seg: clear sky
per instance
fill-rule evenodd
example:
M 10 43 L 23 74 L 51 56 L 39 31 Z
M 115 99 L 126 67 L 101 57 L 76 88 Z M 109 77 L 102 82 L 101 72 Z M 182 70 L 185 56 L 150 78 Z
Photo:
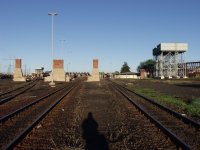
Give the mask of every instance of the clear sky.
M 200 0 L 0 0 L 0 71 L 7 71 L 11 61 L 8 59 L 18 58 L 22 58 L 23 68 L 32 69 L 43 67 L 47 70 L 51 70 L 51 18 L 47 12 L 57 12 L 59 15 L 55 17 L 54 40 L 55 49 L 54 54 L 54 58 L 64 58 L 65 62 L 65 71 L 87 71 L 91 72 L 92 68 L 92 58 L 98 58 L 100 71 L 110 72 L 111 71 L 119 71 L 124 61 L 126 61 L 130 67 L 131 71 L 135 71 L 140 62 L 152 58 L 152 49 L 161 42 L 187 42 L 190 48 L 186 54 L 186 61 L 200 61 Z M 63 45 L 61 40 L 66 40 Z

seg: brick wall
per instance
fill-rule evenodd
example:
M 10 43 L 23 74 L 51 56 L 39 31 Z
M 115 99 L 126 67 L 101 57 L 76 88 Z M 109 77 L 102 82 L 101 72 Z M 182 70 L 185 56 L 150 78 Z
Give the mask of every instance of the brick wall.
M 15 59 L 15 68 L 21 68 L 21 59 Z
M 63 66 L 64 62 L 65 61 L 61 60 L 57 59 L 59 60 L 53 60 L 53 68 L 64 68 L 64 64 Z
M 93 59 L 93 68 L 98 68 L 98 59 Z

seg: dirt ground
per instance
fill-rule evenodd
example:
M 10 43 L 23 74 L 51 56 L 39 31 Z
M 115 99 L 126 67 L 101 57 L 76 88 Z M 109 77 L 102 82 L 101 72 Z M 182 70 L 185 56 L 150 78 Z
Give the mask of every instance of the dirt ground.
M 100 146 L 103 149 L 117 150 L 126 149 L 177 149 L 169 140 L 166 140 L 166 136 L 162 133 L 142 115 L 120 94 L 111 87 L 106 80 L 102 80 L 101 82 L 91 83 L 84 82 L 79 90 L 75 90 L 75 93 L 70 96 L 64 101 L 57 106 L 57 111 L 52 111 L 43 121 L 38 128 L 32 133 L 21 143 L 17 149 L 21 149 L 23 147 L 30 146 L 34 149 L 38 149 L 45 148 L 45 146 L 49 146 L 53 149 L 93 149 Z M 151 88 L 163 93 L 184 99 L 184 100 L 188 100 L 200 97 L 200 81 L 184 81 L 152 80 L 121 80 L 126 84 L 131 84 L 136 87 Z M 11 84 L 4 83 L 5 87 L 9 88 L 13 85 L 19 85 L 23 83 L 16 84 L 11 81 Z M 94 145 L 90 144 L 92 143 L 97 143 Z M 94 142 L 93 139 L 97 139 Z M 2 83 L 1 81 L 0 88 Z
M 42 148 L 46 149 L 48 145 L 48 149 L 68 149 L 70 150 L 74 149 L 103 150 L 142 149 L 162 149 L 166 148 L 171 149 L 177 149 L 172 142 L 166 139 L 165 135 L 161 132 L 144 116 L 119 93 L 114 90 L 105 80 L 100 82 L 84 82 L 81 87 L 61 102 L 43 121 L 40 128 L 36 129 L 30 134 L 27 137 L 16 149 L 20 149 L 30 145 L 34 149 Z
M 127 84 L 131 84 L 136 87 L 144 88 L 148 88 L 153 89 L 166 94 L 169 95 L 171 95 L 175 97 L 180 98 L 184 100 L 189 101 L 193 99 L 197 99 L 200 98 L 200 80 L 134 80 L 127 79 L 123 80 L 119 80 L 124 82 Z M 25 82 L 14 82 L 11 80 L 0 80 L 0 93 L 3 93 L 4 91 L 11 90 L 18 87 L 23 86 L 24 84 L 28 84 Z
M 177 98 L 180 98 L 188 102 L 194 99 L 196 99 L 200 98 L 200 81 L 188 80 L 120 80 L 127 84 L 131 84 L 136 87 L 141 88 L 148 88 L 153 89 L 162 93 L 173 96 Z

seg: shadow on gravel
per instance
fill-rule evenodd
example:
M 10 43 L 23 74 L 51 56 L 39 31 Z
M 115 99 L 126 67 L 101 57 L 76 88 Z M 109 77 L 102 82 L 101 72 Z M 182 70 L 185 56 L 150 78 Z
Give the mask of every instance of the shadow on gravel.
M 88 114 L 88 117 L 83 121 L 82 126 L 83 131 L 82 135 L 84 140 L 85 140 L 86 145 L 85 146 L 85 150 L 109 150 L 108 144 L 104 135 L 99 133 L 98 130 L 98 124 L 93 117 L 92 113 L 90 111 Z
M 176 84 L 176 86 L 185 87 L 200 88 L 200 84 L 181 84 L 183 85 L 179 84 Z

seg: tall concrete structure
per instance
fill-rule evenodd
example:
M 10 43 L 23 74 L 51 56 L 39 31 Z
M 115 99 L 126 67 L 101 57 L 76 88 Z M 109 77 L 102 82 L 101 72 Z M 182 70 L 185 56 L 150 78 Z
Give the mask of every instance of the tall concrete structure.
M 22 70 L 21 65 L 22 67 L 21 63 L 22 65 L 21 60 L 22 59 L 15 59 L 15 68 L 13 77 L 13 81 L 26 81 L 26 80 L 23 76 Z
M 144 79 L 147 78 L 147 71 L 146 73 L 145 69 L 140 69 L 140 79 Z
M 96 81 L 100 81 L 99 73 L 98 64 L 98 62 L 99 64 L 98 59 L 93 59 L 93 67 L 91 76 L 89 76 L 87 81 L 89 82 Z
M 51 77 L 53 76 L 53 81 L 58 81 L 67 82 L 69 81 L 69 77 L 67 76 L 66 75 L 64 69 L 64 60 L 59 59 L 55 59 L 54 61 L 53 59 L 53 73 L 52 71 L 53 75 L 51 76 L 45 77 L 45 81 L 51 81 Z
M 64 62 L 65 61 L 61 60 L 57 59 L 59 60 L 53 60 L 53 80 L 56 81 L 66 81 L 65 76 L 64 66 Z
M 188 44 L 186 43 L 160 43 L 157 47 L 153 49 L 153 53 L 154 59 L 156 62 L 156 67 L 155 76 L 162 79 L 165 78 L 169 78 L 176 77 L 174 78 L 186 77 L 186 65 L 183 65 L 185 61 L 184 60 L 183 55 L 188 49 Z

